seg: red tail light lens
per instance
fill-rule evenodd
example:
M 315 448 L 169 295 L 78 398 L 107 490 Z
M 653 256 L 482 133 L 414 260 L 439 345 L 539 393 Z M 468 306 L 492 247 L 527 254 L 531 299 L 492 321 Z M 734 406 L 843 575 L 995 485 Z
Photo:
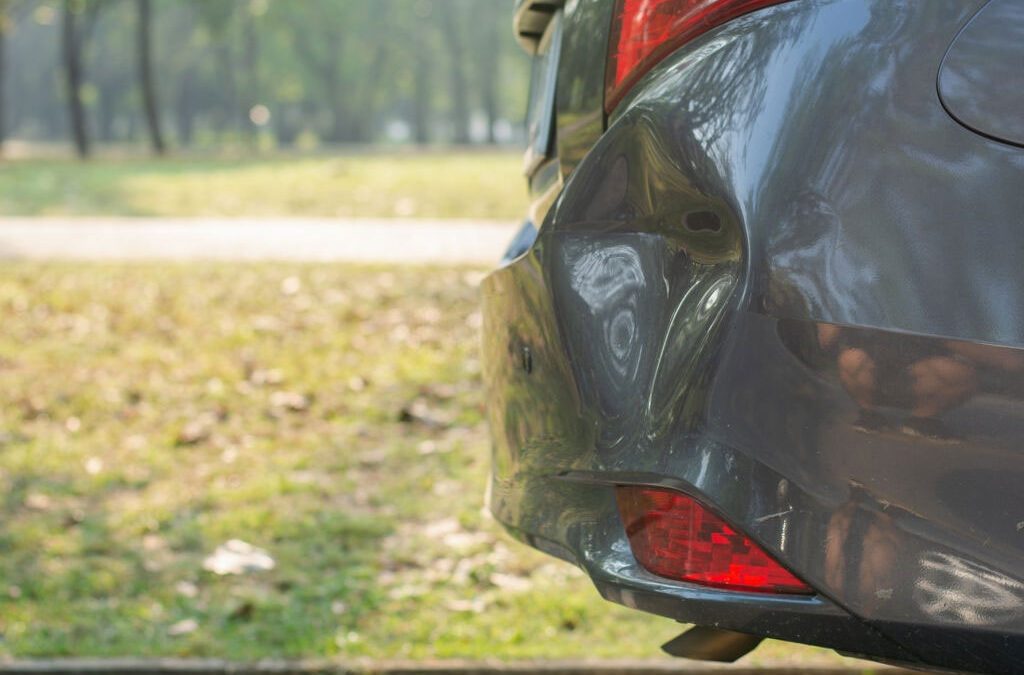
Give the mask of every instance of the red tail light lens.
M 677 47 L 714 27 L 740 15 L 773 4 L 777 4 L 784 0 L 617 0 L 614 10 L 606 77 L 605 109 L 609 114 L 633 84 L 662 58 Z
M 784 568 L 757 545 L 692 498 L 678 492 L 646 487 L 619 487 L 615 493 L 633 553 L 642 566 L 649 571 L 663 577 L 731 590 L 794 594 L 812 594 L 813 590 Z

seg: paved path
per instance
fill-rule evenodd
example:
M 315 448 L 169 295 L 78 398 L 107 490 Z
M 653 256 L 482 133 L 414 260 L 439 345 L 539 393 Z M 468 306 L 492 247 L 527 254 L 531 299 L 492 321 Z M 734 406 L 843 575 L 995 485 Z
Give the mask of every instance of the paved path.
M 246 260 L 331 261 L 401 263 L 461 263 L 496 264 L 518 227 L 514 224 L 477 221 L 360 219 L 356 220 L 312 219 L 157 219 L 111 218 L 0 218 L 0 259 L 61 260 Z

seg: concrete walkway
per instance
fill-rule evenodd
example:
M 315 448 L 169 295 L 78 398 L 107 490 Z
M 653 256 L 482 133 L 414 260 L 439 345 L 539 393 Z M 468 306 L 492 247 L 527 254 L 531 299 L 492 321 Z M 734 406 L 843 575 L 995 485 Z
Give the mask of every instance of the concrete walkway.
M 467 263 L 488 265 L 497 263 L 518 227 L 513 223 L 474 221 L 363 219 L 351 220 L 319 219 L 153 219 L 131 218 L 0 218 L 0 260 L 168 260 L 172 261 L 231 260 L 248 261 L 265 260 L 442 264 Z

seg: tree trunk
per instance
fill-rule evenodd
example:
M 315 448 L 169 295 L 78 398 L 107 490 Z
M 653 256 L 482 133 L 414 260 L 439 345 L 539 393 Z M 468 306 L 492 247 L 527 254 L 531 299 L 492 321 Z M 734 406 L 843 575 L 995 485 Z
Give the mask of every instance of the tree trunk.
M 332 79 L 328 81 L 326 88 L 332 111 L 332 122 L 328 140 L 332 143 L 338 144 L 346 142 L 349 138 L 349 131 L 350 127 L 347 113 L 345 109 L 345 97 L 340 83 Z
M 487 132 L 486 138 L 488 143 L 493 145 L 496 141 L 494 130 L 498 115 L 498 96 L 497 87 L 500 76 L 499 50 L 496 46 L 500 44 L 500 37 L 496 29 L 499 24 L 495 21 L 489 21 L 485 27 L 486 42 L 474 60 L 477 61 L 479 77 L 478 82 L 481 93 L 481 101 L 486 120 Z
M 217 51 L 220 70 L 220 84 L 222 88 L 223 96 L 219 97 L 221 112 L 218 122 L 218 132 L 223 133 L 238 129 L 238 120 L 234 61 L 231 47 L 226 38 L 223 38 Z
M 301 130 L 296 123 L 296 119 L 302 120 L 307 117 L 299 104 L 280 104 L 272 117 L 271 123 L 276 141 L 282 146 L 292 146 Z
M 454 128 L 453 140 L 455 144 L 466 144 L 470 143 L 469 134 L 469 109 L 462 38 L 455 20 L 455 11 L 443 11 L 442 15 L 444 22 L 447 43 L 449 47 L 449 54 L 451 59 L 450 80 L 452 103 L 452 120 Z
M 250 11 L 246 14 L 245 29 L 245 42 L 244 47 L 247 88 L 247 95 L 245 109 L 246 121 L 245 128 L 251 144 L 256 150 L 257 142 L 258 128 L 252 117 L 252 111 L 261 101 L 261 91 L 259 75 L 259 42 L 257 30 L 256 18 Z
M 413 124 L 413 133 L 415 142 L 420 145 L 427 145 L 430 141 L 430 108 L 431 84 L 430 80 L 431 70 L 431 64 L 427 58 L 418 58 L 416 62 L 414 87 Z
M 96 104 L 96 130 L 95 138 L 102 143 L 112 143 L 115 139 L 115 121 L 117 117 L 119 99 L 124 85 L 123 78 L 110 64 L 120 61 L 121 54 L 112 49 L 113 46 L 105 33 L 97 41 L 96 63 L 101 64 L 94 76 L 99 95 Z
M 489 56 L 485 58 L 486 63 L 481 85 L 483 104 L 487 128 L 487 142 L 493 145 L 496 141 L 494 130 L 498 115 L 498 100 L 496 86 L 498 79 L 498 66 L 497 59 Z
M 6 89 L 6 57 L 5 26 L 0 23 L 0 151 L 6 136 L 5 97 Z M 0 2 L 0 12 L 6 11 L 4 4 Z M 6 17 L 0 14 L 0 22 L 4 21 Z
M 330 44 L 329 60 L 324 64 L 322 77 L 331 107 L 332 117 L 332 126 L 329 140 L 333 143 L 341 143 L 347 140 L 349 127 L 346 106 L 346 94 L 341 80 L 340 63 L 342 55 L 342 46 L 340 40 L 332 40 Z
M 97 124 L 98 138 L 101 143 L 109 143 L 114 141 L 114 121 L 117 111 L 116 100 L 119 93 L 114 83 L 109 81 L 99 85 L 98 116 Z
M 190 66 L 183 73 L 180 80 L 178 94 L 175 108 L 176 112 L 178 145 L 187 146 L 191 145 L 194 128 L 195 105 L 194 96 L 194 81 L 196 77 L 195 68 Z
M 140 85 L 142 91 L 144 107 L 144 114 L 152 147 L 155 153 L 159 155 L 165 154 L 166 148 L 161 131 L 157 94 L 152 65 L 152 13 L 151 0 L 137 0 L 138 14 L 137 39 L 137 55 Z
M 71 130 L 77 153 L 80 158 L 88 157 L 91 149 L 87 129 L 86 113 L 81 98 L 81 90 L 83 79 L 80 44 L 72 0 L 65 0 L 62 27 L 62 47 L 66 78 L 66 84 Z

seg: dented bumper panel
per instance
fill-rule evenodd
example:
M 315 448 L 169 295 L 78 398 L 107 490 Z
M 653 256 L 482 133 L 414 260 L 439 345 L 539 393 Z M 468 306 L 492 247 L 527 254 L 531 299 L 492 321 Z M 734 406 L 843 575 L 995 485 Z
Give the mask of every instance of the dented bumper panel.
M 485 376 L 494 446 L 492 509 L 506 525 L 538 547 L 582 565 L 608 599 L 679 619 L 904 661 L 1007 673 L 1024 657 L 1024 452 L 1024 267 L 1019 262 L 1024 246 L 1024 151 L 977 137 L 949 118 L 937 98 L 934 74 L 946 47 L 976 7 L 964 2 L 901 3 L 848 1 L 791 3 L 744 17 L 686 46 L 647 76 L 567 181 L 529 252 L 493 274 L 484 283 Z M 813 598 L 737 594 L 662 580 L 641 570 L 632 557 L 614 501 L 614 484 L 659 484 L 699 496 L 817 589 Z

